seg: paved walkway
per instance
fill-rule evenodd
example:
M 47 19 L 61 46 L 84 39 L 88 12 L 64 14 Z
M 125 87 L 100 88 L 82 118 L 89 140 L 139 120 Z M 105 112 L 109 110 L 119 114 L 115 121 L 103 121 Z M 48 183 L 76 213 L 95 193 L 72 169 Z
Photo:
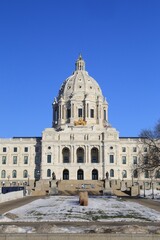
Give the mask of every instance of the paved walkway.
M 126 198 L 124 199 L 131 202 L 135 202 L 145 206 L 146 207 L 153 209 L 160 212 L 160 201 L 153 200 L 151 199 L 139 198 L 133 199 L 135 198 Z
M 10 201 L 4 202 L 5 203 L 0 203 L 0 214 L 3 214 L 13 209 L 20 207 L 29 203 L 35 200 L 42 198 L 44 198 L 44 196 L 36 197 L 38 196 L 28 196 L 26 197 Z

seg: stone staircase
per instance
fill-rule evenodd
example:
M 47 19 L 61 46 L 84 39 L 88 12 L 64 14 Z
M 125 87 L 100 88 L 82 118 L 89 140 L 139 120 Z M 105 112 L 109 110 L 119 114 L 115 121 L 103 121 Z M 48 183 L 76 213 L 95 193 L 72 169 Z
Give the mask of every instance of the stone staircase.
M 82 189 L 87 191 L 89 195 L 101 195 L 103 192 L 103 181 L 93 180 L 61 180 L 59 181 L 58 182 L 58 194 L 63 195 L 75 195 L 79 193 Z
M 35 188 L 32 189 L 31 194 L 33 196 L 38 196 L 45 195 L 49 194 L 50 187 L 49 182 L 48 180 L 44 181 L 46 180 L 40 180 L 36 182 L 36 184 Z
M 139 196 L 139 190 L 138 186 L 132 186 L 128 188 L 126 186 L 124 183 L 120 185 L 118 184 L 113 184 L 108 180 L 103 181 L 97 180 L 51 180 L 53 181 L 45 180 L 40 180 L 36 182 L 36 186 L 30 190 L 28 188 L 29 194 L 33 196 L 54 195 L 75 195 L 79 194 L 79 192 L 83 190 L 87 191 L 89 195 L 115 195 L 119 197 Z

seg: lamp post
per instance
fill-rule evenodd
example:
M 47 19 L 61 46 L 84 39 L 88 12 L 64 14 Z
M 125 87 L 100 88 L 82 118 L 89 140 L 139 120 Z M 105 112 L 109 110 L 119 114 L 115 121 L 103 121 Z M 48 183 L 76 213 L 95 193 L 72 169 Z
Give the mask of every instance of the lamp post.
M 30 175 L 28 173 L 28 182 L 27 186 L 29 186 L 29 181 Z
M 131 176 L 132 178 L 132 186 L 134 186 L 133 179 L 134 175 L 133 172 Z
M 10 185 L 10 175 L 7 176 L 9 185 Z
M 144 186 L 144 197 L 146 197 L 145 190 L 145 182 L 143 182 Z
M 152 182 L 152 199 L 154 199 L 154 182 Z

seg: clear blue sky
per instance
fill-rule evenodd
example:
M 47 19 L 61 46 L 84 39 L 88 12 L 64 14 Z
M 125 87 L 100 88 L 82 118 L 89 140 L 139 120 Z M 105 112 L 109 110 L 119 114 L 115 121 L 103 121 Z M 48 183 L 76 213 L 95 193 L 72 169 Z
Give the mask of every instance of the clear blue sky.
M 160 0 L 81 0 L 81 1 L 69 0 L 0 0 L 0 137 L 27 136 L 41 136 L 41 132 L 47 127 L 51 127 L 52 119 L 52 102 L 58 91 L 63 81 L 72 74 L 77 57 L 81 52 L 86 64 L 86 69 L 92 77 L 96 79 L 100 85 L 104 95 L 109 103 L 109 122 L 120 132 L 120 136 L 137 136 L 142 129 L 153 127 L 160 117 Z

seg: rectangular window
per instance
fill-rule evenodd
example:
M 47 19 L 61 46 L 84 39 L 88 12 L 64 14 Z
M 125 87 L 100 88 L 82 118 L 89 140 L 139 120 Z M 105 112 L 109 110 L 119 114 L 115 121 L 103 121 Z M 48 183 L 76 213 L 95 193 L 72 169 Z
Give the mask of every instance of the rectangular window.
M 28 147 L 25 147 L 24 150 L 24 152 L 28 152 Z
M 133 156 L 133 164 L 137 164 L 137 156 Z
M 126 156 L 122 156 L 122 164 L 126 164 Z
M 71 117 L 71 109 L 67 109 L 67 119 Z
M 6 152 L 7 150 L 7 148 L 5 147 L 3 147 L 3 152 Z
M 28 164 L 28 156 L 24 156 L 24 164 Z
M 82 108 L 79 108 L 78 111 L 78 117 L 82 117 Z
M 126 147 L 122 147 L 122 152 L 126 152 Z
M 148 158 L 147 156 L 144 156 L 143 163 L 147 165 L 149 163 Z
M 51 155 L 47 155 L 47 163 L 51 163 Z
M 17 164 L 17 156 L 13 156 L 13 164 Z
M 133 152 L 137 152 L 137 148 L 135 147 L 133 147 Z
M 93 118 L 94 118 L 94 109 L 90 109 L 90 117 Z
M 114 163 L 114 155 L 110 155 L 110 163 Z
M 16 152 L 17 152 L 17 147 L 14 147 L 13 151 Z
M 144 174 L 144 178 L 149 178 L 149 171 L 145 170 Z
M 6 160 L 7 160 L 6 156 L 2 156 L 2 164 L 6 164 Z

